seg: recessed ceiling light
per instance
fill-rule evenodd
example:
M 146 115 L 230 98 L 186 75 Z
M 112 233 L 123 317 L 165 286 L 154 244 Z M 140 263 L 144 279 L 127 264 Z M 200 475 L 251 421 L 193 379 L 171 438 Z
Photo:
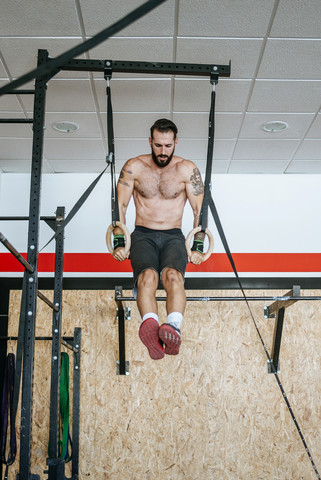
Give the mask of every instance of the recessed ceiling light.
M 73 122 L 64 121 L 62 122 L 57 122 L 52 125 L 54 129 L 60 132 L 67 133 L 69 133 L 77 131 L 79 129 L 79 125 Z
M 276 132 L 278 132 L 287 129 L 289 125 L 286 122 L 282 121 L 268 121 L 263 124 L 262 127 L 263 130 L 271 133 Z

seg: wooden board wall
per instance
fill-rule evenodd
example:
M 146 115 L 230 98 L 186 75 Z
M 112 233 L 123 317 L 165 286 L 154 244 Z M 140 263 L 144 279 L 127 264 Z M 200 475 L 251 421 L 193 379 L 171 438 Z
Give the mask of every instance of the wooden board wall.
M 179 356 L 152 361 L 137 335 L 140 321 L 136 306 L 131 301 L 132 317 L 126 324 L 127 359 L 130 365 L 129 376 L 117 376 L 118 343 L 114 291 L 65 291 L 63 295 L 63 335 L 72 335 L 74 327 L 82 327 L 80 458 L 80 479 L 114 480 L 310 480 L 316 477 L 273 375 L 267 375 L 267 359 L 244 302 L 191 302 L 187 305 L 183 328 L 183 342 Z M 281 365 L 280 377 L 315 461 L 321 473 L 321 402 L 321 311 L 320 302 L 297 302 L 286 310 L 280 359 Z M 50 342 L 37 342 L 35 350 L 35 376 L 33 428 L 32 473 L 48 478 L 42 472 L 46 467 L 49 416 Z M 275 321 L 263 319 L 264 302 L 252 302 L 251 307 L 270 352 Z M 38 301 L 37 335 L 51 335 L 51 309 Z M 20 292 L 13 291 L 11 295 L 9 334 L 15 335 L 20 306 Z M 194 291 L 187 294 L 198 296 L 240 295 L 238 291 Z M 283 295 L 285 291 L 247 291 L 248 295 Z M 164 302 L 159 305 L 161 321 L 165 321 Z M 320 295 L 320 291 L 303 291 L 302 295 Z M 14 479 L 17 469 L 12 466 L 9 479 Z M 53 292 L 44 292 L 50 299 Z

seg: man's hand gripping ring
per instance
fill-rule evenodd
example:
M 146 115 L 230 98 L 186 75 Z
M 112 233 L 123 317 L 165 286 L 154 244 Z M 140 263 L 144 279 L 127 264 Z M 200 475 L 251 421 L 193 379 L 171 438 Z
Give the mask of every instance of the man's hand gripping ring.
M 202 230 L 202 226 L 198 226 L 193 229 L 188 235 L 185 242 L 187 253 L 190 259 L 192 253 L 190 243 L 191 243 L 191 239 L 194 235 Z M 209 241 L 209 247 L 207 252 L 203 254 L 203 258 L 202 262 L 206 261 L 210 256 L 213 250 L 214 246 L 214 240 L 212 235 L 210 231 L 206 228 L 205 233 L 208 237 Z
M 130 249 L 131 242 L 130 238 L 130 234 L 125 224 L 122 223 L 116 220 L 115 225 L 121 229 L 125 237 L 125 254 L 127 255 Z M 112 233 L 115 227 L 112 223 L 108 228 L 106 234 L 106 241 L 107 247 L 110 253 L 113 255 L 114 251 L 111 238 Z

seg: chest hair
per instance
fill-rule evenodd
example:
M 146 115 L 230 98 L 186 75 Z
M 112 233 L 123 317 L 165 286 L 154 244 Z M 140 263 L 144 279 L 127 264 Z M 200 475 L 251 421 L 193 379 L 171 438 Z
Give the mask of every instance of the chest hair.
M 151 171 L 149 174 L 140 179 L 137 183 L 137 189 L 140 195 L 146 198 L 160 197 L 164 199 L 173 199 L 177 198 L 183 189 L 183 182 L 179 181 L 175 178 L 175 172 L 173 168 L 169 171 L 160 173 Z

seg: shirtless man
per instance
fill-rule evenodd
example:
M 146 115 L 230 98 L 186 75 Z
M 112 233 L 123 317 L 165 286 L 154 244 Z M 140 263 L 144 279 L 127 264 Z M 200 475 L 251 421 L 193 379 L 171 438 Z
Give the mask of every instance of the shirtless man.
M 203 253 L 204 233 L 195 234 L 191 255 L 188 259 L 184 237 L 181 230 L 183 211 L 187 198 L 193 210 L 194 220 L 193 228 L 198 225 L 204 192 L 203 184 L 199 170 L 193 162 L 174 155 L 175 147 L 178 141 L 176 124 L 166 119 L 160 119 L 152 126 L 149 141 L 151 148 L 151 154 L 138 156 L 127 161 L 121 171 L 117 187 L 120 218 L 120 222 L 125 224 L 125 215 L 131 196 L 133 195 L 136 211 L 135 229 L 131 236 L 130 258 L 134 275 L 134 284 L 137 289 L 137 304 L 142 320 L 139 332 L 140 339 L 147 348 L 152 359 L 162 359 L 166 354 L 173 355 L 178 354 L 181 341 L 180 327 L 183 319 L 186 301 L 184 285 L 184 275 L 188 260 L 198 265 L 203 261 Z M 167 322 L 159 326 L 157 303 L 155 296 L 160 278 L 167 295 L 166 300 Z M 125 254 L 123 233 L 117 226 L 114 230 L 114 258 L 119 261 L 125 260 L 130 254 Z

